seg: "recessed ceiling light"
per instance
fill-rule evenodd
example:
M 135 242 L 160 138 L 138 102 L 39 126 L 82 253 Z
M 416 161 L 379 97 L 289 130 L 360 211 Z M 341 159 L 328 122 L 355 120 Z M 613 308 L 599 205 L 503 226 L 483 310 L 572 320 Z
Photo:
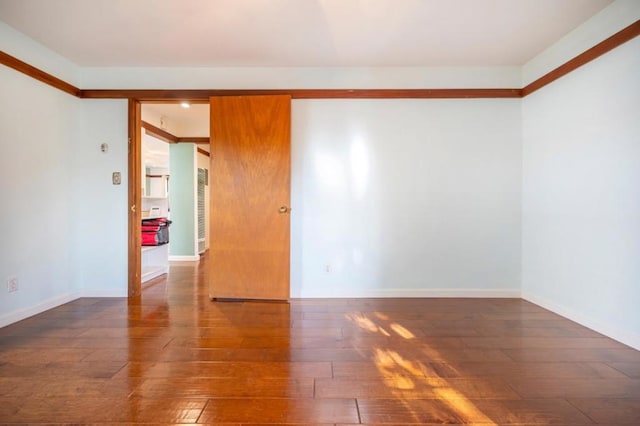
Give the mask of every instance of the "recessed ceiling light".
M 187 102 L 182 102 L 181 105 L 184 108 L 190 108 L 190 104 Z

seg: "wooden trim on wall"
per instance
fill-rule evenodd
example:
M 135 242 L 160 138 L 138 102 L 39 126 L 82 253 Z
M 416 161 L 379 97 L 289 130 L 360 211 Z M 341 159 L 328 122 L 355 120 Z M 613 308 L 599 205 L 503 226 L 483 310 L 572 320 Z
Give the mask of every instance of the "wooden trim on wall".
M 207 151 L 198 147 L 197 150 L 197 152 L 204 155 L 208 157 L 210 157 L 210 153 Z
M 110 89 L 100 90 L 82 90 L 81 98 L 102 99 L 115 99 L 132 97 L 144 102 L 173 101 L 187 99 L 196 101 L 221 96 L 283 95 L 289 95 L 293 99 L 443 99 L 466 98 L 521 98 L 521 89 L 514 89 L 493 88 L 481 89 L 470 88 L 468 89 L 237 89 L 227 90 L 207 89 L 163 90 L 148 89 L 142 90 L 114 90 Z
M 141 135 L 141 103 L 134 99 L 129 99 L 128 104 L 128 144 L 129 148 L 128 159 L 128 269 L 128 295 L 130 298 L 139 297 L 141 293 L 141 205 L 142 180 Z
M 41 70 L 18 59 L 0 50 L 0 64 L 4 65 L 15 70 L 42 82 L 51 86 L 79 98 L 81 91 L 80 89 L 54 76 Z
M 545 86 L 580 67 L 640 35 L 640 19 L 612 36 L 601 42 L 553 70 L 529 84 L 522 89 L 522 96 L 524 97 Z
M 454 99 L 477 98 L 522 98 L 545 86 L 626 42 L 640 35 L 640 19 L 615 34 L 546 74 L 521 89 L 516 88 L 420 89 L 240 89 L 236 90 L 200 89 L 171 90 L 151 89 L 80 89 L 54 76 L 36 68 L 0 50 L 0 63 L 72 95 L 88 99 L 135 99 L 140 102 L 171 102 L 179 100 L 189 100 L 195 103 L 208 102 L 209 97 L 218 96 L 281 95 L 288 95 L 295 99 Z
M 141 121 L 141 127 L 145 129 L 147 133 L 165 142 L 170 143 L 186 143 L 205 144 L 209 144 L 210 138 L 208 137 L 178 137 L 145 121 Z
M 147 133 L 165 142 L 170 143 L 178 143 L 178 138 L 172 134 L 149 123 L 141 120 L 141 127 L 145 129 Z
M 208 137 L 177 137 L 177 143 L 184 142 L 199 144 L 209 144 L 210 142 L 210 138 Z

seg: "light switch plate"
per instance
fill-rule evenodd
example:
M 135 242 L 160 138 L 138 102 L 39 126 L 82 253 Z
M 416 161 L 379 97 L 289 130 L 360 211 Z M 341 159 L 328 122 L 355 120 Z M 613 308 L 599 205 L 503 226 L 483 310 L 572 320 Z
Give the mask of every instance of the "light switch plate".
M 119 172 L 113 172 L 112 177 L 112 181 L 113 185 L 120 185 L 121 183 L 121 173 Z

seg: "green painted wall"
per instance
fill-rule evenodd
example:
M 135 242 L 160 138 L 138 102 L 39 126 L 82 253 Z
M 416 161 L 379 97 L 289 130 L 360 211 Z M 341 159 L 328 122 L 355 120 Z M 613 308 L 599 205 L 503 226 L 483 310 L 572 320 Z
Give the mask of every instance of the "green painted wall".
M 170 165 L 169 196 L 170 218 L 172 222 L 170 230 L 170 256 L 196 256 L 195 212 L 196 202 L 195 196 L 196 174 L 196 145 L 191 143 L 170 144 Z

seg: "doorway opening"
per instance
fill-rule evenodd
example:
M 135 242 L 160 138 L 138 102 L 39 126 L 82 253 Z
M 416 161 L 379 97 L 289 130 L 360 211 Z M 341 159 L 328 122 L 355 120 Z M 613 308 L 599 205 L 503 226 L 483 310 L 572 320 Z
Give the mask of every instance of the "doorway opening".
M 145 284 L 153 283 L 154 279 L 170 272 L 171 262 L 198 262 L 201 256 L 208 248 L 208 213 L 209 137 L 209 104 L 192 102 L 141 102 L 133 100 L 129 112 L 134 114 L 135 119 L 130 119 L 130 157 L 129 166 L 131 210 L 129 244 L 129 297 L 139 297 Z

